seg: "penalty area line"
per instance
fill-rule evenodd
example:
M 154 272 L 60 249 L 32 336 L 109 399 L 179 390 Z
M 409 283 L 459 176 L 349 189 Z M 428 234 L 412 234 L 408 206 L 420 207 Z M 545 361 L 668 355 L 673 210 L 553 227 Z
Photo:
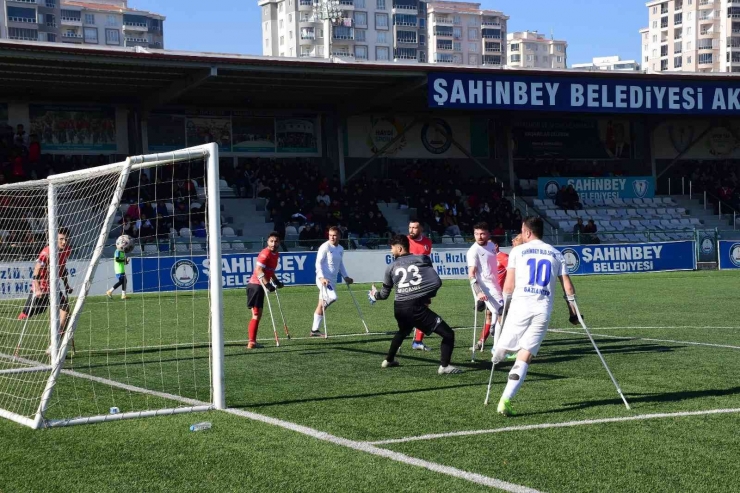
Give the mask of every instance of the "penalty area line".
M 474 430 L 423 435 L 369 442 L 369 444 L 377 446 L 448 438 L 522 431 L 583 426 L 601 424 L 671 418 L 724 414 L 733 414 L 740 413 L 740 408 L 730 408 L 726 409 L 716 409 L 701 411 L 690 411 L 670 413 L 660 413 L 629 416 L 565 422 L 559 423 L 546 423 L 505 427 L 492 429 Z
M 656 342 L 683 345 L 689 345 L 709 347 L 732 349 L 740 349 L 740 346 L 727 345 L 689 341 L 673 340 L 665 339 L 649 338 L 626 336 L 615 336 L 611 335 L 594 333 L 592 332 L 593 337 L 623 340 Z M 549 331 L 557 333 L 577 335 L 585 335 L 584 331 L 580 331 L 557 329 L 549 329 Z

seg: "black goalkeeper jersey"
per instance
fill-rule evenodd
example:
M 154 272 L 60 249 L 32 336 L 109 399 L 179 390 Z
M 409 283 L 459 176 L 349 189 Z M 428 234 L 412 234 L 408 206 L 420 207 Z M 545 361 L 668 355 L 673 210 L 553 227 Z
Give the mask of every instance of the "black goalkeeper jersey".
M 386 270 L 382 288 L 378 295 L 378 299 L 387 299 L 390 295 L 392 288 L 396 286 L 395 302 L 401 302 L 413 301 L 420 299 L 429 299 L 435 296 L 442 283 L 433 266 L 430 257 L 423 255 L 404 255 L 396 259 Z

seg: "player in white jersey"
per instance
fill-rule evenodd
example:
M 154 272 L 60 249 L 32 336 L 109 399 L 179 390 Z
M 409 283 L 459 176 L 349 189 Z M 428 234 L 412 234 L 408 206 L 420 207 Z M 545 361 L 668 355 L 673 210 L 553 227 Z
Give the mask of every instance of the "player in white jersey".
M 493 352 L 493 363 L 497 364 L 505 359 L 507 353 L 517 353 L 517 359 L 508 376 L 508 381 L 497 408 L 499 413 L 509 416 L 514 414 L 510 401 L 517 393 L 526 376 L 530 362 L 537 353 L 546 334 L 554 301 L 556 283 L 556 279 L 560 280 L 567 299 L 575 299 L 574 287 L 567 273 L 567 267 L 561 253 L 556 249 L 542 240 L 544 226 L 541 218 L 529 217 L 523 221 L 521 233 L 523 244 L 512 249 L 509 255 L 507 276 L 503 290 L 505 304 L 508 308 L 501 337 Z
M 467 264 L 470 283 L 477 298 L 479 311 L 486 311 L 484 331 L 490 331 L 491 326 L 496 324 L 503 307 L 502 289 L 498 280 L 498 266 L 496 245 L 490 241 L 490 231 L 487 223 L 483 222 L 474 225 L 474 236 L 476 243 L 471 246 L 467 253 Z
M 314 319 L 311 331 L 311 336 L 321 336 L 319 328 L 323 319 L 325 309 L 337 300 L 337 296 L 335 288 L 335 283 L 339 273 L 346 284 L 352 284 L 354 281 L 348 275 L 343 262 L 343 247 L 339 245 L 340 231 L 336 226 L 329 229 L 329 240 L 321 245 L 317 253 L 316 266 L 316 284 L 319 289 L 319 301 L 314 314 Z

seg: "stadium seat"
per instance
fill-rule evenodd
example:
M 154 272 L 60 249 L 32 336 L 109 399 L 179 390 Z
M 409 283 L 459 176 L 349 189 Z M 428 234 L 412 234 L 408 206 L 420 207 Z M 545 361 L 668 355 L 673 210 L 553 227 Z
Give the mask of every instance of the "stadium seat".
M 605 205 L 608 206 L 614 206 L 615 204 L 615 203 L 614 199 L 608 198 L 604 200 Z
M 183 243 L 176 243 L 175 246 L 175 252 L 178 253 L 188 253 L 189 251 L 188 245 Z
M 192 243 L 191 246 L 191 252 L 195 254 L 196 253 L 200 254 L 205 252 L 204 244 L 200 243 Z
M 222 252 L 232 251 L 232 247 L 230 243 L 228 242 L 222 242 L 221 244 L 221 248 Z
M 459 235 L 455 235 L 453 239 L 453 242 L 457 244 L 464 244 L 465 242 L 465 240 L 463 236 Z
M 451 236 L 447 235 L 443 235 L 442 238 L 442 243 L 445 244 L 453 244 L 454 242 L 453 238 Z
M 223 228 L 222 229 L 222 237 L 225 238 L 236 238 L 237 234 L 236 236 L 234 229 L 230 227 L 225 227 Z
M 551 199 L 546 199 L 545 198 L 544 203 L 547 208 L 554 208 L 557 206 L 553 203 L 555 202 Z
M 674 203 L 672 199 L 669 197 L 665 197 L 662 199 L 662 203 L 665 204 L 671 205 Z
M 138 245 L 135 245 L 131 253 L 131 255 L 136 256 L 138 255 L 139 257 L 142 253 L 142 250 L 140 245 L 136 244 Z
M 701 221 L 697 218 L 691 218 L 690 221 L 692 225 L 697 226 L 701 226 Z
M 298 234 L 298 230 L 293 226 L 286 226 L 285 231 L 286 237 L 289 235 L 296 235 Z
M 191 210 L 196 209 L 200 209 L 202 206 L 202 204 L 198 202 L 191 202 L 190 207 Z
M 545 206 L 545 204 L 543 200 L 539 199 L 533 199 L 533 205 L 536 207 L 544 208 Z
M 638 205 L 643 205 L 644 203 L 642 199 L 638 198 L 633 198 L 635 199 L 631 199 L 633 204 Z
M 232 242 L 231 244 L 231 248 L 235 251 L 241 251 L 246 249 L 246 248 L 243 242 Z
M 154 244 L 146 244 L 144 247 L 144 253 L 149 254 L 157 254 L 159 251 L 158 246 Z

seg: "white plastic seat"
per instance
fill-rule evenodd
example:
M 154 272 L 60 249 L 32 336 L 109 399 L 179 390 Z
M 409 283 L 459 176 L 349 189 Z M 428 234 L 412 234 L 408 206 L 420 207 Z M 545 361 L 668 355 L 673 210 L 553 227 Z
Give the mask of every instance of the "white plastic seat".
M 451 236 L 447 235 L 443 235 L 442 238 L 442 243 L 445 244 L 453 244 L 454 242 L 453 238 Z
M 222 237 L 230 238 L 232 237 L 236 237 L 235 231 L 230 227 L 226 227 L 222 228 Z M 286 227 L 286 231 L 287 233 L 287 229 Z
M 221 244 L 221 248 L 222 252 L 229 251 L 233 250 L 232 249 L 232 245 L 228 242 L 222 242 Z
M 180 253 L 188 253 L 189 251 L 188 245 L 183 243 L 176 243 L 175 246 L 175 252 Z
M 699 226 L 701 225 L 701 221 L 697 218 L 690 218 L 690 222 L 692 225 Z
M 627 209 L 627 216 L 632 217 L 637 216 L 637 211 L 634 209 Z
M 144 247 L 144 253 L 149 254 L 156 254 L 160 251 L 159 250 L 157 246 L 153 244 L 146 244 Z
M 231 242 L 231 249 L 237 251 L 245 250 L 245 246 L 243 242 Z
M 188 228 L 181 228 L 179 232 L 180 237 L 184 239 L 190 239 L 192 236 L 192 231 Z
M 633 199 L 629 198 L 623 198 L 625 199 L 620 199 L 624 205 L 634 205 L 634 203 Z
M 644 204 L 642 199 L 638 198 L 635 198 L 631 199 L 633 204 L 638 205 L 642 205 Z
M 136 244 L 132 250 L 131 254 L 134 255 L 140 255 L 142 254 L 142 250 L 140 245 Z
M 455 235 L 453 239 L 453 242 L 457 244 L 461 244 L 465 243 L 465 240 L 463 236 L 459 235 Z
M 539 199 L 533 199 L 533 205 L 537 207 L 544 208 L 545 206 L 545 204 L 543 200 Z
M 202 253 L 205 251 L 204 246 L 203 244 L 199 243 L 192 243 L 191 247 L 191 251 L 194 253 Z

